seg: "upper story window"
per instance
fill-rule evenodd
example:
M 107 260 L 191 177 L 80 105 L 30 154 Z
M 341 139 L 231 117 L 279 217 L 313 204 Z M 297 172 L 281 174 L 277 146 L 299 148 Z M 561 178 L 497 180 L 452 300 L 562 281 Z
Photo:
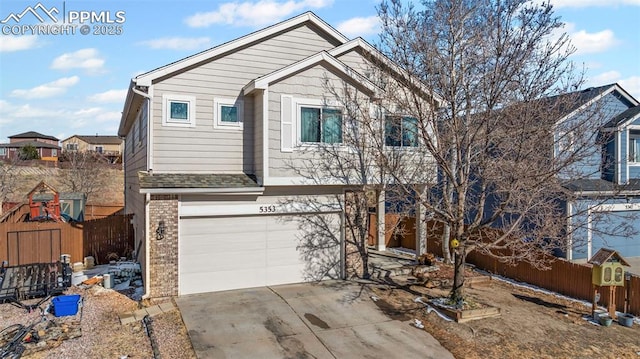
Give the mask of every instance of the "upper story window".
M 174 95 L 165 94 L 163 97 L 163 126 L 190 127 L 195 127 L 196 123 L 195 112 L 196 101 L 194 96 Z
M 222 129 L 237 129 L 241 130 L 243 127 L 243 102 L 235 99 L 216 99 L 214 102 L 214 107 L 215 111 L 214 116 L 214 127 Z
M 69 151 L 77 151 L 78 149 L 78 144 L 76 143 L 67 143 L 66 146 L 66 150 Z
M 99 153 L 103 153 L 103 147 L 101 146 L 96 146 L 95 148 L 95 152 Z
M 300 106 L 300 143 L 320 143 L 337 144 L 343 142 L 343 124 L 342 111 L 338 109 L 321 107 Z
M 390 116 L 385 116 L 385 126 L 384 133 L 386 146 L 401 147 L 417 147 L 419 143 L 418 138 L 418 120 L 412 117 Z
M 640 130 L 629 130 L 629 143 L 628 147 L 629 151 L 629 162 L 640 163 Z

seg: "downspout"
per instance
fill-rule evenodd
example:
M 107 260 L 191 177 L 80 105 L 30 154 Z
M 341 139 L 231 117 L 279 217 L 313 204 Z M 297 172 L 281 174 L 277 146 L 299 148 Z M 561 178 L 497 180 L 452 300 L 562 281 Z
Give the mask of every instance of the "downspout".
M 147 121 L 147 170 L 152 172 L 152 168 L 153 160 L 152 162 L 153 152 L 152 129 L 152 117 L 151 115 L 153 110 L 152 107 L 152 94 L 143 92 L 139 90 L 133 85 L 132 90 L 133 92 L 143 97 L 148 101 L 146 123 Z M 149 92 L 152 92 L 152 87 L 149 87 Z

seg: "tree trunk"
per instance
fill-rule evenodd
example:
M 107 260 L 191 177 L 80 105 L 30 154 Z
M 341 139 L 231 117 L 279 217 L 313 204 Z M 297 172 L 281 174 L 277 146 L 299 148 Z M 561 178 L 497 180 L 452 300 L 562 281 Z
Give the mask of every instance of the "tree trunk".
M 451 229 L 450 225 L 449 225 L 445 223 L 443 228 L 442 241 L 442 247 L 443 259 L 445 264 L 451 264 L 452 262 L 451 258 L 450 243 L 450 237 Z
M 464 271 L 466 259 L 466 249 L 462 243 L 461 246 L 454 251 L 454 280 L 453 287 L 450 294 L 450 299 L 452 303 L 457 307 L 461 307 L 463 303 L 464 299 Z

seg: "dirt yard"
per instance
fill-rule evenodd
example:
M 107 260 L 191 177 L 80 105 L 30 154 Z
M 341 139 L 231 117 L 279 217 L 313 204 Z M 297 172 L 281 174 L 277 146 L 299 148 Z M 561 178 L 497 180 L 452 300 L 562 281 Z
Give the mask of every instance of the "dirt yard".
M 423 285 L 380 285 L 373 289 L 382 302 L 377 304 L 391 316 L 402 316 L 398 319 L 420 319 L 427 330 L 458 358 L 640 358 L 640 325 L 636 322 L 631 328 L 622 326 L 615 322 L 609 327 L 600 326 L 583 319 L 591 313 L 591 307 L 582 303 L 494 279 L 481 284 L 476 284 L 466 292 L 471 301 L 488 304 L 500 308 L 501 317 L 481 319 L 465 323 L 448 322 L 432 312 L 428 314 L 423 304 L 413 302 L 416 297 L 435 298 L 447 296 L 450 287 L 445 285 L 435 288 L 427 288 Z M 441 270 L 429 275 L 435 280 L 451 278 L 451 268 L 440 264 Z M 399 278 L 395 284 L 401 283 Z

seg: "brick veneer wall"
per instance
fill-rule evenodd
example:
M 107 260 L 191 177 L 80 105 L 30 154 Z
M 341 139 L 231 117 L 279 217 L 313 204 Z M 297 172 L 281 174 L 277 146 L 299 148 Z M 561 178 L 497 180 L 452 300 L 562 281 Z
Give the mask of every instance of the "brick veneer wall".
M 147 232 L 149 237 L 149 262 L 150 278 L 148 278 L 150 286 L 150 296 L 153 298 L 175 296 L 178 294 L 178 198 L 174 195 L 152 195 L 149 207 L 149 228 Z M 156 231 L 161 220 L 164 221 L 165 231 L 163 239 L 158 239 Z

